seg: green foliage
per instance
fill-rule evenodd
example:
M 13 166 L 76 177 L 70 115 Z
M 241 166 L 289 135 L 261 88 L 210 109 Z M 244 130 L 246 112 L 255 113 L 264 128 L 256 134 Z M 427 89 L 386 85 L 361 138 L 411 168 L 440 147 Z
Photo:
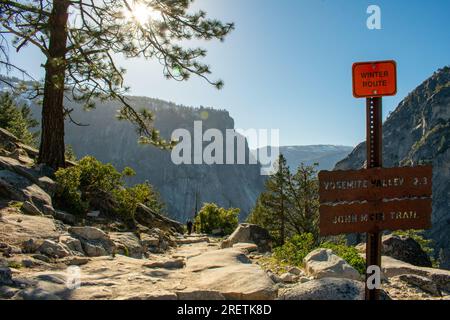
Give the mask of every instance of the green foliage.
M 75 162 L 77 159 L 77 158 L 72 146 L 70 145 L 66 145 L 65 148 L 65 159 L 69 161 Z
M 23 202 L 17 201 L 11 201 L 8 203 L 8 207 L 13 208 L 19 209 L 22 208 L 23 204 Z
M 307 254 L 316 248 L 316 245 L 314 237 L 311 233 L 305 233 L 303 234 L 297 234 L 287 240 L 283 246 L 278 247 L 274 249 L 274 257 L 279 261 L 283 261 L 296 266 L 303 266 L 303 260 Z
M 265 190 L 259 197 L 255 207 L 250 214 L 247 222 L 259 225 L 267 229 L 274 239 L 276 244 L 281 245 L 284 243 L 284 239 L 298 234 L 309 233 L 313 234 L 316 240 L 318 237 L 318 210 L 319 206 L 318 195 L 318 183 L 316 173 L 315 166 L 308 166 L 300 165 L 294 175 L 290 172 L 283 155 L 280 155 L 278 162 L 278 170 L 266 180 Z
M 29 129 L 36 127 L 39 123 L 31 117 L 31 109 L 26 105 L 18 106 L 15 102 L 12 95 L 8 93 L 3 93 L 5 94 L 0 95 L 0 127 L 1 127 L 9 131 L 13 134 L 24 143 L 35 147 L 36 143 L 37 133 L 31 133 Z
M 80 215 L 86 213 L 89 207 L 88 195 L 100 191 L 110 195 L 117 205 L 113 213 L 125 219 L 133 218 L 137 207 L 139 203 L 145 204 L 157 212 L 159 212 L 164 208 L 157 193 L 149 183 L 138 184 L 131 187 L 125 187 L 125 183 L 124 178 L 135 175 L 134 169 L 127 167 L 120 173 L 110 164 L 104 164 L 92 157 L 88 156 L 81 159 L 76 166 L 71 167 L 64 169 L 60 169 L 55 173 L 59 188 L 55 196 L 55 200 L 56 204 L 72 213 Z
M 238 225 L 238 218 L 240 210 L 235 208 L 226 209 L 219 207 L 213 203 L 205 203 L 197 215 L 194 222 L 195 228 L 199 231 L 205 233 L 212 233 L 213 230 L 217 229 L 221 229 L 224 235 L 231 234 L 235 230 Z
M 311 233 L 305 233 L 301 234 L 297 234 L 287 240 L 285 244 L 274 249 L 273 257 L 281 264 L 286 264 L 298 266 L 303 266 L 303 260 L 310 252 L 318 248 L 332 249 L 333 253 L 345 260 L 358 271 L 363 275 L 365 272 L 365 261 L 363 257 L 361 257 L 355 247 L 345 245 L 345 243 L 334 243 L 329 241 L 318 244 L 315 236 Z
M 365 274 L 366 267 L 366 263 L 364 258 L 360 256 L 358 250 L 354 247 L 343 244 L 338 244 L 330 242 L 325 242 L 320 245 L 320 248 L 331 249 L 333 252 L 335 254 L 343 259 L 354 268 L 361 274 Z

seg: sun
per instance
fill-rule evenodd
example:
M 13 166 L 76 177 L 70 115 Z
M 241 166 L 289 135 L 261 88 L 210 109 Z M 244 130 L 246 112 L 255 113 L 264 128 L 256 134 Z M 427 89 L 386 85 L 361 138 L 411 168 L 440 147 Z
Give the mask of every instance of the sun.
M 136 22 L 140 25 L 144 25 L 152 21 L 157 20 L 161 17 L 160 12 L 145 4 L 140 2 L 135 2 L 130 6 L 132 10 L 125 8 L 123 13 L 126 20 Z

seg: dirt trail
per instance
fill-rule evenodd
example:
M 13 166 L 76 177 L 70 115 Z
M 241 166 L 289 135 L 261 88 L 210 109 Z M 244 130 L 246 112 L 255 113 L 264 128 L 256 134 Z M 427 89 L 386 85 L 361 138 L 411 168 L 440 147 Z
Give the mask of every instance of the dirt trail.
M 246 249 L 242 247 L 237 249 L 220 249 L 218 242 L 201 236 L 179 238 L 180 245 L 165 254 L 151 256 L 147 259 L 135 259 L 120 255 L 113 257 L 102 257 L 90 258 L 87 263 L 78 267 L 68 267 L 65 263 L 53 264 L 44 264 L 31 268 L 25 268 L 13 269 L 13 279 L 26 285 L 26 289 L 11 289 L 10 294 L 15 298 L 34 299 L 185 299 L 274 299 L 276 295 L 273 282 L 260 267 L 252 263 L 245 255 Z M 79 279 L 79 286 L 71 289 L 71 284 L 76 284 Z

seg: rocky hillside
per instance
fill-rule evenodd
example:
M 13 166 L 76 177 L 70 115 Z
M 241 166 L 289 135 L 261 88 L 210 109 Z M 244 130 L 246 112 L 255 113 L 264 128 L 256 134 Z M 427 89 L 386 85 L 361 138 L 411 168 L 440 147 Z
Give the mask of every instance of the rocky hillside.
M 450 269 L 450 207 L 449 203 L 450 187 L 450 68 L 446 67 L 436 72 L 406 97 L 390 115 L 383 126 L 383 163 L 385 167 L 391 167 L 415 165 L 426 163 L 433 163 L 433 215 L 432 219 L 433 227 L 427 234 L 435 241 L 436 254 L 440 254 L 441 262 L 441 267 Z M 363 167 L 366 155 L 365 143 L 360 143 L 348 157 L 337 164 L 335 169 L 340 170 L 355 169 Z
M 353 147 L 348 146 L 326 145 L 308 145 L 306 146 L 280 146 L 280 152 L 284 155 L 291 170 L 295 170 L 302 163 L 306 165 L 311 165 L 318 164 L 317 170 L 329 170 L 333 169 L 337 162 L 348 156 L 353 149 Z M 252 150 L 252 154 L 257 154 L 258 150 Z

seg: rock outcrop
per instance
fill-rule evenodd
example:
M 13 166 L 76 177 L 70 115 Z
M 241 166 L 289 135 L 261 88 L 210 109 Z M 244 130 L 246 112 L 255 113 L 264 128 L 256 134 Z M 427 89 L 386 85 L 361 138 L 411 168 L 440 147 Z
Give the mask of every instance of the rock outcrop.
M 415 275 L 427 278 L 431 281 L 436 285 L 438 289 L 446 294 L 450 294 L 450 271 L 446 270 L 414 266 L 405 262 L 400 261 L 390 257 L 384 256 L 382 258 L 382 271 L 385 277 L 390 278 L 403 275 Z
M 314 280 L 304 283 L 302 283 L 290 288 L 281 290 L 278 300 L 364 300 L 364 283 L 362 282 L 348 279 L 336 278 L 323 278 L 321 279 Z
M 383 247 L 382 250 L 383 254 L 394 258 L 411 264 L 416 266 L 429 267 L 433 267 L 430 259 L 426 252 L 423 251 L 419 243 L 410 237 L 404 236 L 388 235 L 390 236 L 383 237 L 382 242 Z
M 381 249 L 382 255 L 388 256 L 401 261 L 417 266 L 432 267 L 432 263 L 428 254 L 424 251 L 419 243 L 414 239 L 408 236 L 391 234 L 382 237 L 382 245 Z M 355 247 L 360 253 L 365 254 L 366 250 L 366 243 L 361 243 Z
M 152 211 L 152 210 L 143 204 L 139 204 L 136 210 L 135 214 L 135 218 L 137 222 L 147 227 L 158 228 L 163 230 L 168 231 L 172 229 L 174 232 L 183 233 L 184 231 L 182 224 L 174 220 L 170 219 Z
M 259 252 L 266 252 L 271 251 L 272 241 L 269 232 L 265 229 L 259 226 L 251 224 L 242 224 L 225 240 L 221 244 L 222 248 L 229 248 L 238 243 L 253 243 L 257 245 Z

